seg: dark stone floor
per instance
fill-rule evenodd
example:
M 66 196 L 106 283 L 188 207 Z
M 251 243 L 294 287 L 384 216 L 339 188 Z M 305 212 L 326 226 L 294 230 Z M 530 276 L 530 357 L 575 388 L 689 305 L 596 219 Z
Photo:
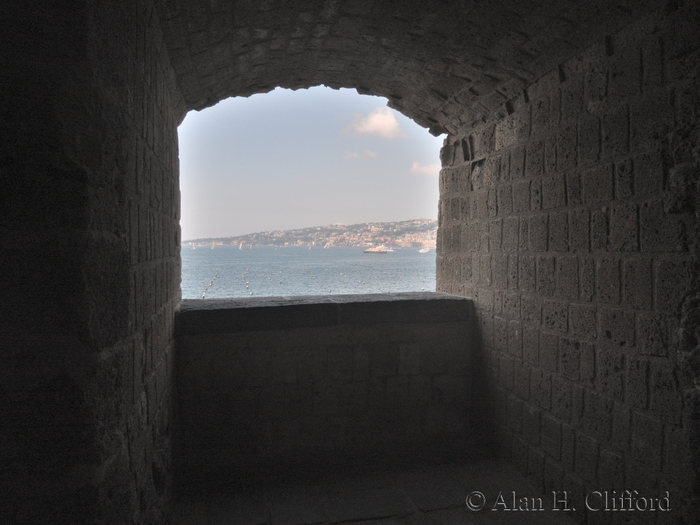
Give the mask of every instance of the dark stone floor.
M 534 488 L 510 465 L 493 460 L 478 459 L 462 464 L 438 464 L 397 467 L 368 466 L 348 468 L 284 479 L 273 479 L 240 484 L 235 488 L 201 490 L 197 493 L 181 494 L 175 505 L 172 520 L 172 525 L 251 525 L 372 524 L 395 525 L 403 524 L 420 525 L 508 524 L 567 525 L 574 523 L 569 517 L 572 513 L 552 510 L 552 495 L 542 495 Z M 544 510 L 512 511 L 514 498 L 517 504 L 530 509 L 539 508 L 541 499 Z M 483 505 L 482 511 L 470 510 L 467 505 L 467 498 L 473 506 Z M 484 493 L 483 499 L 476 492 Z

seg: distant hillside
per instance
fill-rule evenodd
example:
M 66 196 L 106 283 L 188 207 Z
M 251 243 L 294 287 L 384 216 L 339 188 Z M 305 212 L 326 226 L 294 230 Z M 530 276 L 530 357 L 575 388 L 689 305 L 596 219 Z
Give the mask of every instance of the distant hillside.
M 201 245 L 205 244 L 230 245 L 241 245 L 300 246 L 318 245 L 343 246 L 368 246 L 382 244 L 389 246 L 407 247 L 414 246 L 435 246 L 437 220 L 421 219 L 402 221 L 366 223 L 350 225 L 343 225 L 337 224 L 299 229 L 258 232 L 239 236 L 212 238 L 205 238 L 183 241 L 183 245 Z

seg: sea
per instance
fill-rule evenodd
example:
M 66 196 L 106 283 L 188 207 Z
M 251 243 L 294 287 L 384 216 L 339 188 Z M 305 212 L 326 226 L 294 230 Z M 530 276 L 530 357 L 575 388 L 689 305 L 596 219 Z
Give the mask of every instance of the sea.
M 418 291 L 435 291 L 436 259 L 434 248 L 427 253 L 420 253 L 418 248 L 396 248 L 385 254 L 364 253 L 364 248 L 354 247 L 287 246 L 283 247 L 222 245 L 193 247 L 186 245 L 181 250 L 182 268 L 182 299 L 262 297 L 283 296 L 384 293 Z

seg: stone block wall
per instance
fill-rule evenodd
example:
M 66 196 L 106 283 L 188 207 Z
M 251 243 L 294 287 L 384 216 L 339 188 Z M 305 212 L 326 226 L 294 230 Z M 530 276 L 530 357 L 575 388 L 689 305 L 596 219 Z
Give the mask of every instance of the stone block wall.
M 178 442 L 175 462 L 182 486 L 211 483 L 292 466 L 309 470 L 322 463 L 412 461 L 447 457 L 452 460 L 476 453 L 476 444 L 485 440 L 486 429 L 477 425 L 475 409 L 483 402 L 483 392 L 478 392 L 478 347 L 474 346 L 472 302 L 442 294 L 418 293 L 358 296 L 335 296 L 287 299 L 185 300 L 176 316 L 176 373 Z
M 0 227 L 3 249 L 0 267 L 4 282 L 0 329 L 3 341 L 0 359 L 0 484 L 3 488 L 2 523 L 164 523 L 168 494 L 173 312 L 179 300 L 179 202 L 175 106 L 169 62 L 151 2 L 38 2 L 6 4 L 2 57 L 2 181 Z
M 692 522 L 690 502 L 697 470 L 688 443 L 699 417 L 684 409 L 684 396 L 692 381 L 677 349 L 683 302 L 694 287 L 696 258 L 689 247 L 696 237 L 694 207 L 672 204 L 693 197 L 697 166 L 679 191 L 679 164 L 693 158 L 697 147 L 698 85 L 698 40 L 686 20 L 698 18 L 692 6 L 639 22 L 605 38 L 548 73 L 517 96 L 505 102 L 496 120 L 447 137 L 441 157 L 437 290 L 474 298 L 490 371 L 493 407 L 501 453 L 512 460 L 541 490 L 567 490 L 582 495 L 593 490 L 635 490 L 654 497 L 668 490 L 679 517 Z M 597 523 L 600 516 L 583 512 L 577 518 Z

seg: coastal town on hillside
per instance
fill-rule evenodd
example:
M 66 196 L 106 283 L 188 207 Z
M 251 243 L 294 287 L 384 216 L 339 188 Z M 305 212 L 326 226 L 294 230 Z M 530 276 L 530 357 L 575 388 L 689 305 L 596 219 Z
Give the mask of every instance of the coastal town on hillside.
M 321 246 L 327 248 L 333 246 L 345 246 L 368 247 L 380 245 L 391 247 L 415 247 L 434 248 L 436 243 L 437 221 L 428 219 L 417 219 L 402 221 L 365 223 L 350 225 L 338 224 L 289 230 L 266 231 L 237 236 L 218 238 L 205 238 L 182 241 L 183 246 L 191 246 L 195 248 L 201 246 L 232 245 L 247 246 Z

